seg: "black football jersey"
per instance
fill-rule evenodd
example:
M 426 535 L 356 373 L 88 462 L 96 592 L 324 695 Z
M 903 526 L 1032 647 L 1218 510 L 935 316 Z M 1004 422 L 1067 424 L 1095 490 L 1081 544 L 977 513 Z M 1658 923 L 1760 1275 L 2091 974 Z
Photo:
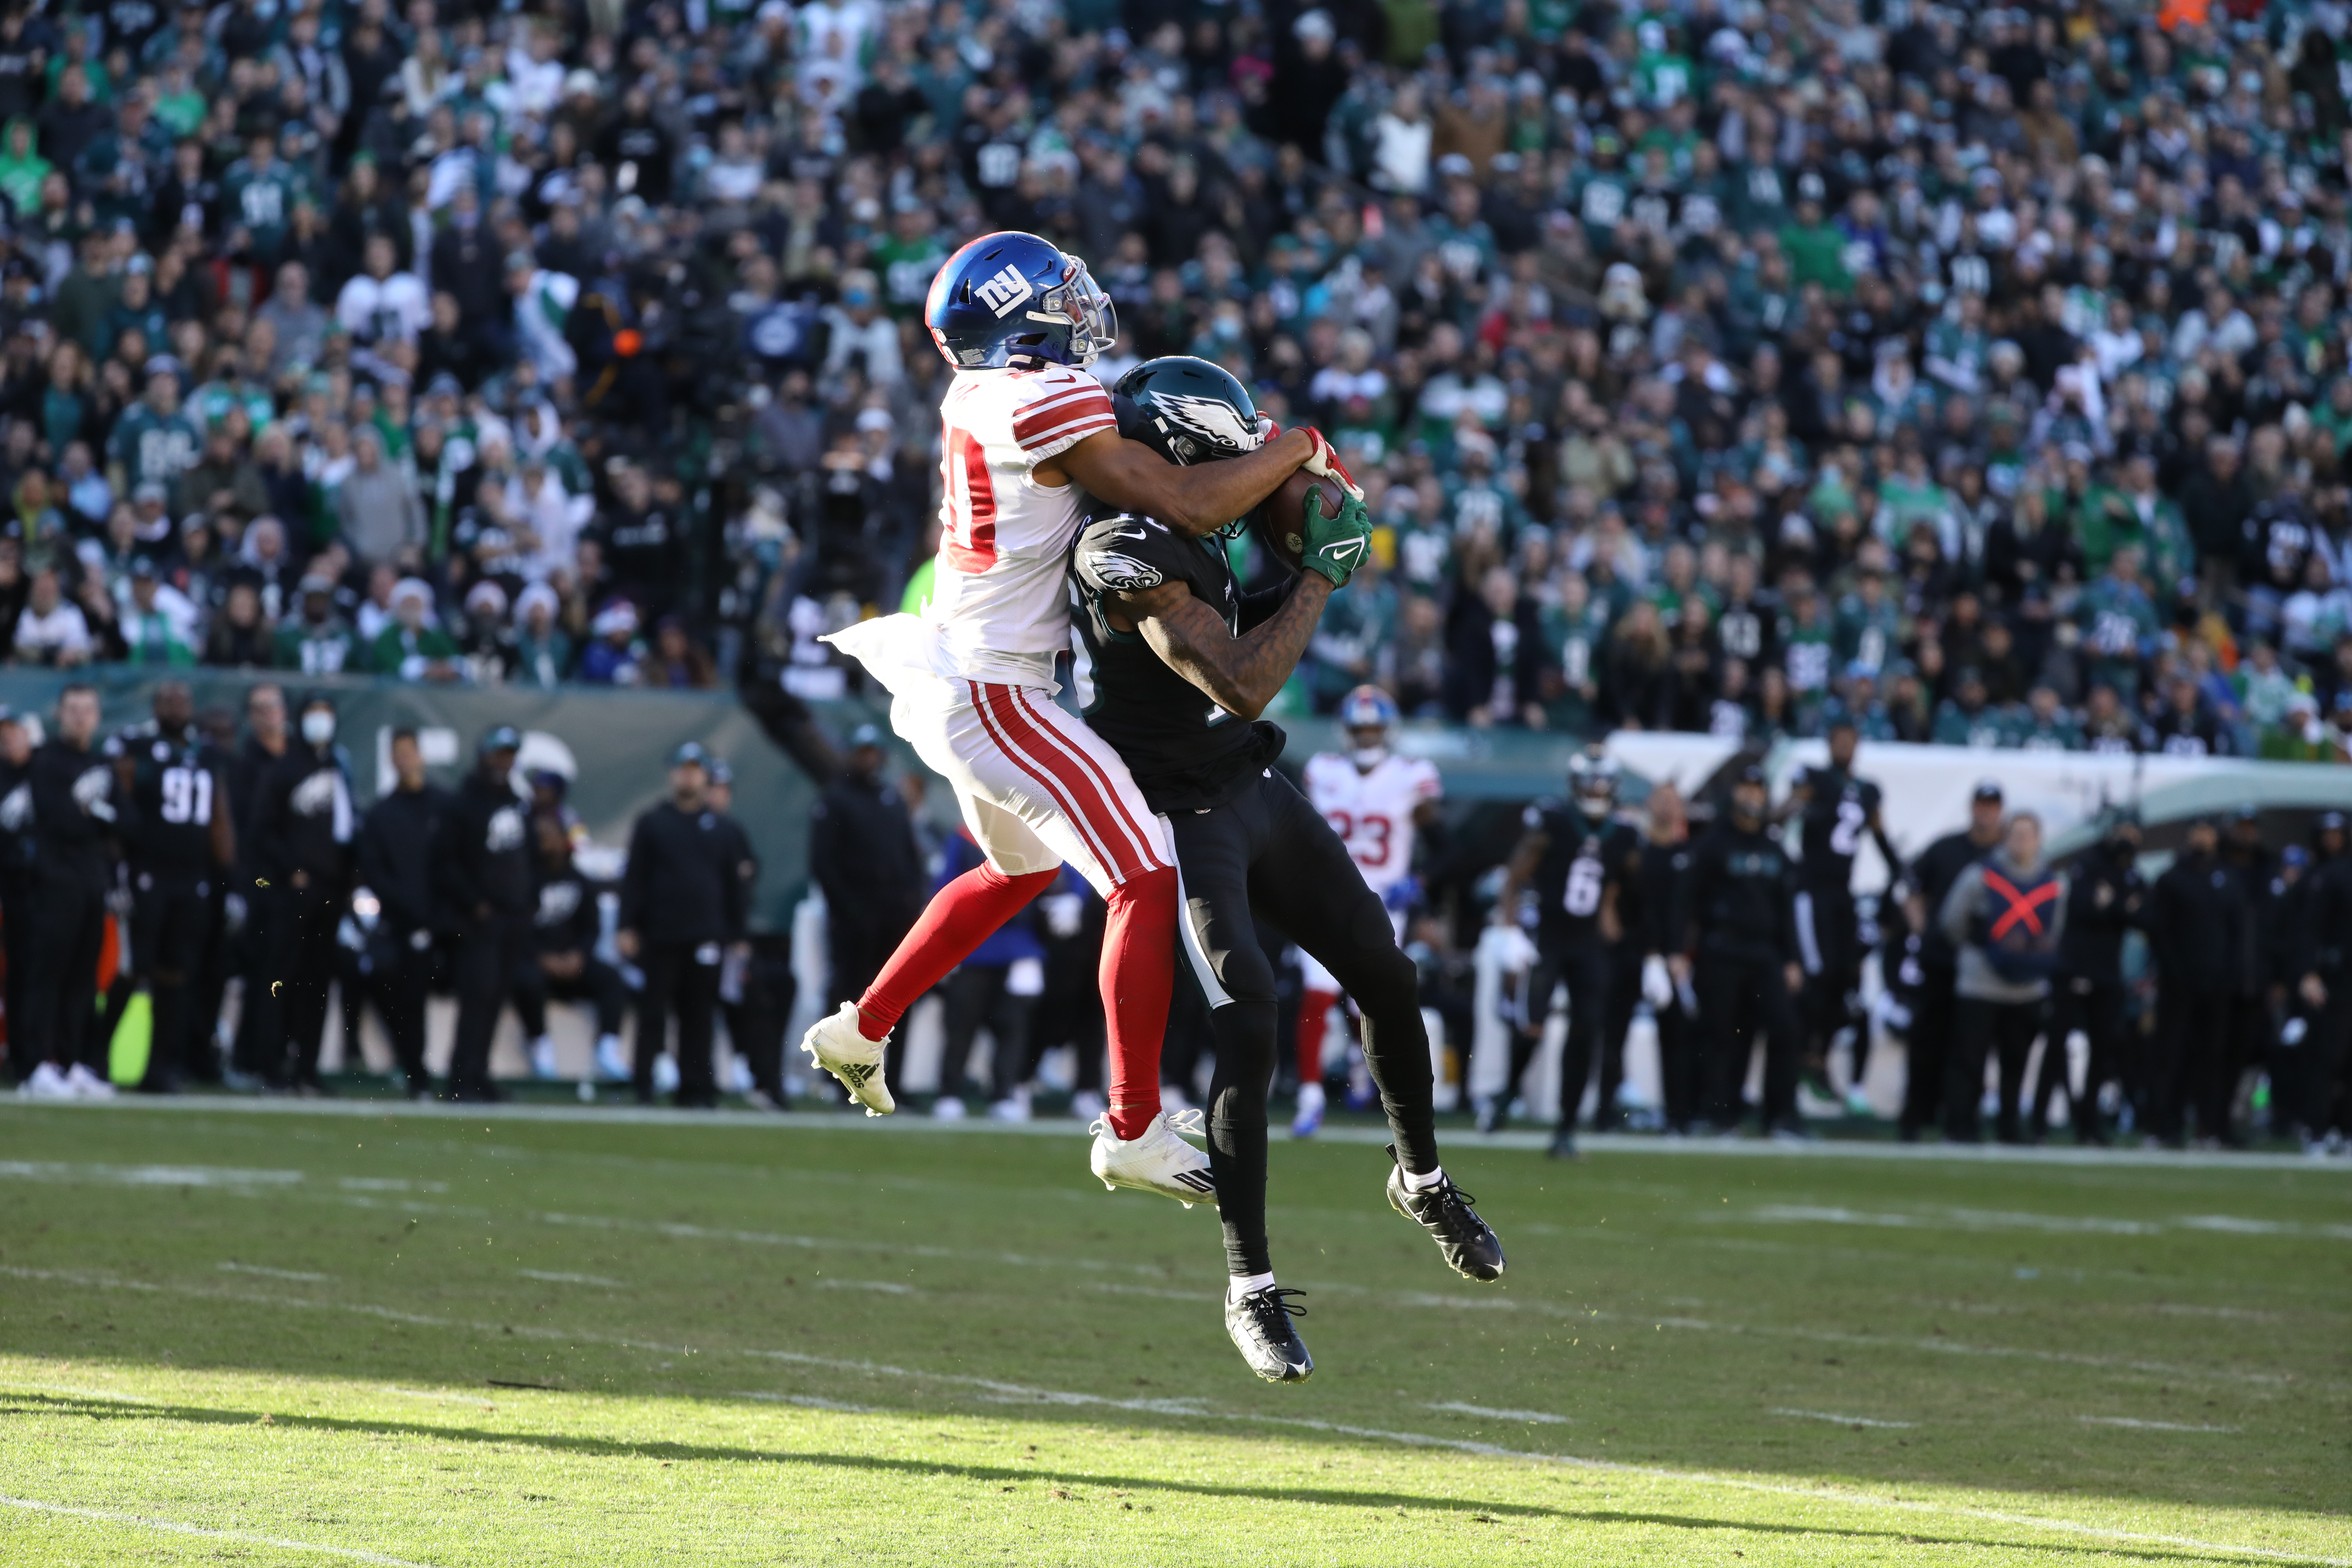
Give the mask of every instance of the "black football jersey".
M 1090 726 L 1117 750 L 1152 809 L 1160 812 L 1205 809 L 1223 804 L 1247 780 L 1280 754 L 1285 733 L 1271 722 L 1244 721 L 1224 709 L 1165 663 L 1139 633 L 1116 631 L 1106 612 L 1105 596 L 1179 581 L 1218 613 L 1236 637 L 1272 612 L 1287 588 L 1244 596 L 1220 538 L 1186 539 L 1152 519 L 1118 512 L 1094 518 L 1081 530 L 1070 564 L 1073 618 L 1081 644 L 1076 679 L 1081 711 Z
M 150 721 L 125 732 L 119 742 L 132 763 L 131 799 L 134 810 L 125 836 L 134 875 L 202 879 L 213 871 L 212 823 L 215 809 L 226 809 L 226 801 L 217 798 L 217 760 L 211 746 L 192 729 L 177 740 L 164 735 Z
M 1811 889 L 1850 890 L 1853 858 L 1883 799 L 1880 786 L 1832 767 L 1808 768 L 1804 779 L 1811 793 L 1800 822 L 1801 880 Z
M 1598 917 L 1610 886 L 1623 883 L 1638 870 L 1640 838 L 1631 826 L 1610 818 L 1597 823 L 1571 805 L 1544 800 L 1528 807 L 1522 822 L 1529 830 L 1545 833 L 1548 845 L 1531 878 L 1538 946 L 1549 948 L 1564 943 L 1602 941 Z

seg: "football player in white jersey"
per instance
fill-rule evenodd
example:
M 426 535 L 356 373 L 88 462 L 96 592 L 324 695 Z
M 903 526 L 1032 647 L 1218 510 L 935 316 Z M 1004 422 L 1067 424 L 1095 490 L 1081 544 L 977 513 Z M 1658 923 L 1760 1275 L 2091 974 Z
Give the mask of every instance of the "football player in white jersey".
M 1399 712 L 1392 699 L 1378 686 L 1361 685 L 1341 702 L 1338 715 L 1349 738 L 1350 751 L 1318 752 L 1305 764 L 1304 780 L 1306 797 L 1339 835 L 1368 886 L 1381 898 L 1402 942 L 1406 912 L 1418 892 L 1411 873 L 1418 831 L 1433 824 L 1444 791 L 1434 764 L 1392 753 L 1388 742 Z M 1302 950 L 1303 992 L 1296 1027 L 1299 1089 L 1293 1136 L 1312 1137 L 1324 1116 L 1323 1056 L 1328 1016 L 1340 998 L 1340 986 L 1328 971 Z
M 1176 871 L 1159 826 L 1115 751 L 1053 701 L 1055 657 L 1070 646 L 1066 564 L 1082 521 L 1081 491 L 1196 536 L 1244 517 L 1302 467 L 1362 496 L 1321 436 L 1311 429 L 1235 432 L 1251 449 L 1230 461 L 1184 468 L 1118 433 L 1108 390 L 1086 368 L 1117 339 L 1114 309 L 1079 260 L 1036 236 L 1007 231 L 970 242 L 942 265 L 927 300 L 926 325 L 956 373 L 942 404 L 941 535 L 934 599 L 920 613 L 872 619 L 830 637 L 893 693 L 892 727 L 950 785 L 986 862 L 940 889 L 865 994 L 809 1030 L 803 1047 L 875 1116 L 896 1108 L 884 1071 L 884 1043 L 908 1006 L 1072 864 L 1108 903 L 1100 980 L 1108 1040 L 1108 1112 L 1094 1124 L 1093 1171 L 1103 1181 L 1195 1202 L 1213 1194 L 1206 1157 L 1169 1126 L 1159 1100 L 1159 1056 L 1171 998 L 1176 930 Z

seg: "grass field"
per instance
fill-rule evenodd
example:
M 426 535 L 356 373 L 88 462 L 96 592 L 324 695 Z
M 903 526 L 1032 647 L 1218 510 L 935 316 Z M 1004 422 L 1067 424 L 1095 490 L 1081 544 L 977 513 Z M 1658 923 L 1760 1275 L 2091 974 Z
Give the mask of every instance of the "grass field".
M 793 1125 L 131 1105 L 0 1108 L 0 1563 L 320 1564 L 1139 1563 L 2262 1563 L 2352 1560 L 2352 1173 L 2336 1166 L 1609 1151 L 1571 1167 L 1455 1137 L 1449 1163 L 1510 1248 L 1507 1284 L 1470 1286 L 1381 1201 L 1384 1155 L 1364 1142 L 1276 1145 L 1272 1226 L 1281 1278 L 1307 1289 L 1315 1380 L 1280 1388 L 1248 1378 L 1222 1332 L 1213 1215 L 1087 1184 L 1078 1139 L 804 1119 Z

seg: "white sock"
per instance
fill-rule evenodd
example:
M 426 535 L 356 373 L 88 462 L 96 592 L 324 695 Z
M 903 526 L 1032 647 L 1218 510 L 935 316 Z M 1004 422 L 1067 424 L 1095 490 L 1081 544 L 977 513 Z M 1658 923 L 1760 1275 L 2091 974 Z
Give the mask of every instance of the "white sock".
M 1229 1281 L 1228 1297 L 1229 1303 L 1235 1302 L 1253 1291 L 1271 1286 L 1275 1283 L 1275 1276 L 1269 1272 L 1231 1278 Z
M 1423 1174 L 1417 1174 L 1407 1171 L 1403 1172 L 1403 1182 L 1408 1190 L 1417 1192 L 1430 1190 L 1441 1184 L 1445 1179 L 1443 1170 L 1439 1167 Z

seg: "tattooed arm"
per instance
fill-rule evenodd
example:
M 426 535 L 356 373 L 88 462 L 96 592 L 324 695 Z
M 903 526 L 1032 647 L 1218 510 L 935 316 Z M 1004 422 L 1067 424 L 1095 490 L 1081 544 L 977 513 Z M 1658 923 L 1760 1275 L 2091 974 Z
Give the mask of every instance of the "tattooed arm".
M 1116 629 L 1138 631 L 1167 665 L 1229 711 L 1244 720 L 1255 720 L 1286 681 L 1305 650 L 1333 589 L 1328 580 L 1313 572 L 1297 577 L 1279 610 L 1236 639 L 1212 605 L 1195 596 L 1183 582 L 1171 582 L 1119 595 L 1108 603 Z

